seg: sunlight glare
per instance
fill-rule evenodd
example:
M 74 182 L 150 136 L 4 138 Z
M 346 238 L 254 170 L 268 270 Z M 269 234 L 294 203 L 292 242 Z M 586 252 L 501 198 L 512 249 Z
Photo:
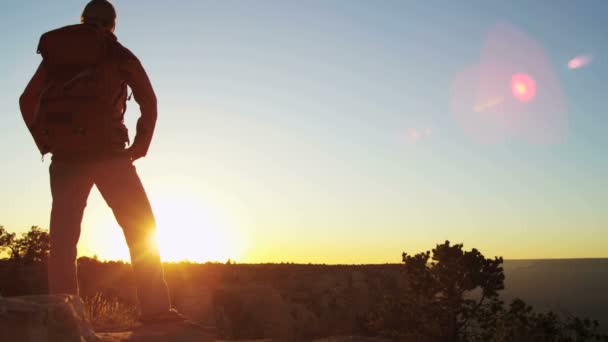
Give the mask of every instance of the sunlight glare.
M 162 200 L 152 201 L 157 221 L 157 231 L 158 243 L 163 261 L 170 261 L 174 262 L 186 260 L 198 262 L 215 261 L 223 262 L 229 259 L 238 259 L 242 257 L 244 251 L 242 238 L 236 234 L 236 227 L 222 211 L 198 200 L 184 196 L 164 196 Z

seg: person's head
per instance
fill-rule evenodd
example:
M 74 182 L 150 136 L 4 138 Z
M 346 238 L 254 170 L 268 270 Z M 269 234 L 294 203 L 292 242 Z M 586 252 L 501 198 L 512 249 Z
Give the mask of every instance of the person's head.
M 114 33 L 115 28 L 117 15 L 114 6 L 107 0 L 91 0 L 85 7 L 81 15 L 81 23 L 91 24 L 103 27 Z

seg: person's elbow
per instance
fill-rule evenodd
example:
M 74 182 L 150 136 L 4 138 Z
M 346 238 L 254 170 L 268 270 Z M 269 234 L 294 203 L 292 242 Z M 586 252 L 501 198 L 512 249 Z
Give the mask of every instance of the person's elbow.
M 27 107 L 28 97 L 27 99 L 27 94 L 24 92 L 19 98 L 19 104 L 21 112 L 23 113 L 25 108 Z
M 33 118 L 36 105 L 32 96 L 25 91 L 19 98 L 19 105 L 22 116 L 27 126 L 30 127 L 33 123 Z
M 145 103 L 142 107 L 142 113 L 148 117 L 148 119 L 154 120 L 155 121 L 157 117 L 158 107 L 158 103 L 157 98 L 154 93 L 151 93 L 149 97 L 147 97 Z
M 151 96 L 149 101 L 150 103 L 149 105 L 151 109 L 154 113 L 157 113 L 158 109 L 158 101 L 156 95 L 153 93 Z

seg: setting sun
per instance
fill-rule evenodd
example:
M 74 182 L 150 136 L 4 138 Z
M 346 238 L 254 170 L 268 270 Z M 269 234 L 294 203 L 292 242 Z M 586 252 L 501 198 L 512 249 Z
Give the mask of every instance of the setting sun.
M 199 262 L 214 261 L 224 262 L 229 259 L 240 259 L 243 255 L 243 242 L 241 237 L 237 236 L 234 225 L 229 218 L 218 209 L 210 207 L 191 198 L 182 199 L 165 195 L 161 200 L 156 201 L 152 200 L 152 205 L 155 211 L 157 222 L 157 239 L 163 261 L 173 262 L 186 260 Z

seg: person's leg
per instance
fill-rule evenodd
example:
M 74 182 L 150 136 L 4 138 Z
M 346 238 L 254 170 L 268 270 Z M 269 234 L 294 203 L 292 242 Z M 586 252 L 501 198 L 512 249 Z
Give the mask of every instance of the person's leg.
M 79 240 L 84 209 L 91 189 L 93 185 L 93 181 L 89 173 L 87 164 L 73 163 L 64 163 L 53 161 L 49 168 L 52 199 L 52 206 L 50 222 L 50 253 L 48 269 L 49 289 L 50 294 L 66 293 L 78 295 L 78 286 L 76 266 L 77 250 L 77 244 Z
M 131 161 L 126 158 L 121 157 L 98 162 L 94 172 L 94 182 L 105 200 L 112 210 L 119 224 L 122 228 L 130 251 L 131 261 L 135 277 L 137 291 L 142 317 L 147 317 L 168 312 L 171 306 L 167 287 L 164 278 L 163 271 L 155 235 L 156 229 L 154 216 L 148 198 L 134 166 Z

